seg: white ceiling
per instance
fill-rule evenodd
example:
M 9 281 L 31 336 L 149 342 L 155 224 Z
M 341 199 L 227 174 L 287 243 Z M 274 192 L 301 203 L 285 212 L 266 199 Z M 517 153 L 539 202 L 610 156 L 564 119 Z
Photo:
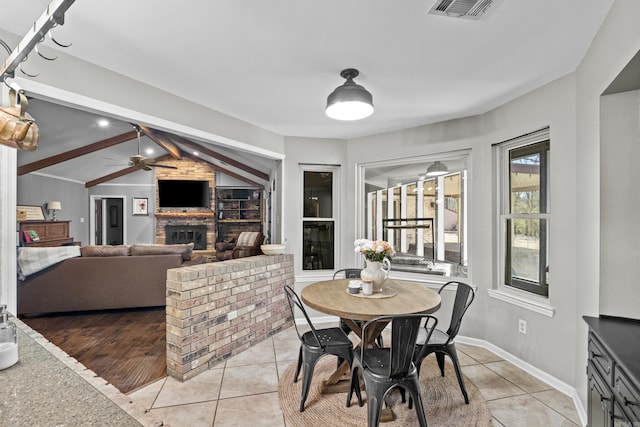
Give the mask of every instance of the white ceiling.
M 74 43 L 65 52 L 282 135 L 348 139 L 482 113 L 575 70 L 614 0 L 501 0 L 479 21 L 427 14 L 436 0 L 334 0 L 312 1 L 288 0 L 192 0 L 180 2 L 163 0 L 113 0 L 100 2 L 77 0 L 65 14 L 65 24 L 53 32 L 60 41 Z M 361 70 L 357 81 L 373 94 L 375 113 L 359 122 L 338 122 L 324 116 L 326 96 L 344 81 L 338 73 L 348 66 Z M 47 7 L 48 0 L 0 0 L 0 28 L 22 36 Z M 46 73 L 47 62 L 34 55 L 22 66 L 30 72 Z

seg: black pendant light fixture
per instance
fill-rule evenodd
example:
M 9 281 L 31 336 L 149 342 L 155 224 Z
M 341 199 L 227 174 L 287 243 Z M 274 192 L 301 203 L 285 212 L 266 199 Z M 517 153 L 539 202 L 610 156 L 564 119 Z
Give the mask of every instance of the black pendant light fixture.
M 359 75 L 358 69 L 349 68 L 341 71 L 340 75 L 347 80 L 343 85 L 338 87 L 328 96 L 326 109 L 325 111 L 328 117 L 338 120 L 350 121 L 353 120 L 359 120 L 367 117 L 373 113 L 372 95 L 362 86 L 355 83 L 353 79 Z

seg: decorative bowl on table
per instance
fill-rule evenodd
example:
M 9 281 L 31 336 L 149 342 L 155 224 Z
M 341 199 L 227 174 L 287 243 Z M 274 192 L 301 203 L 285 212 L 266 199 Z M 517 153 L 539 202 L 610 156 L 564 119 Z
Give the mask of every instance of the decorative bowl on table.
M 285 249 L 285 245 L 283 244 L 265 244 L 261 245 L 261 247 L 262 252 L 266 255 L 278 255 L 283 254 Z

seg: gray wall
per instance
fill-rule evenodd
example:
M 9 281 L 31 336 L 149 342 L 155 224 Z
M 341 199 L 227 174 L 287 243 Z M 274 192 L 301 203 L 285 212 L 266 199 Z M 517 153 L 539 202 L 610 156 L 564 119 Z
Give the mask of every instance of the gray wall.
M 34 174 L 28 174 L 23 176 L 19 176 L 17 180 L 17 205 L 36 205 L 44 207 L 46 219 L 51 219 L 45 207 L 48 201 L 56 200 L 61 202 L 62 210 L 56 213 L 57 219 L 64 220 L 70 220 L 70 236 L 83 243 L 88 242 L 88 226 L 89 220 L 88 193 L 83 184 Z
M 600 183 L 601 187 L 600 220 L 600 248 L 601 252 L 599 305 L 601 314 L 625 317 L 640 318 L 637 279 L 640 273 L 640 202 L 640 194 L 638 190 L 640 179 L 640 90 L 602 97 L 601 110 Z

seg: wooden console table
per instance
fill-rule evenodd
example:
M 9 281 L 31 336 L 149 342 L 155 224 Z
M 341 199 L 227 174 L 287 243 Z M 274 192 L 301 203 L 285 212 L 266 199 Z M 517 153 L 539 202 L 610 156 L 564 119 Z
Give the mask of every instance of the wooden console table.
M 74 239 L 69 236 L 69 220 L 59 220 L 57 221 L 27 221 L 19 223 L 19 240 L 21 246 L 38 247 L 47 247 L 60 246 L 65 243 L 73 243 Z M 25 238 L 25 232 L 32 230 L 36 232 L 40 240 L 27 242 Z

